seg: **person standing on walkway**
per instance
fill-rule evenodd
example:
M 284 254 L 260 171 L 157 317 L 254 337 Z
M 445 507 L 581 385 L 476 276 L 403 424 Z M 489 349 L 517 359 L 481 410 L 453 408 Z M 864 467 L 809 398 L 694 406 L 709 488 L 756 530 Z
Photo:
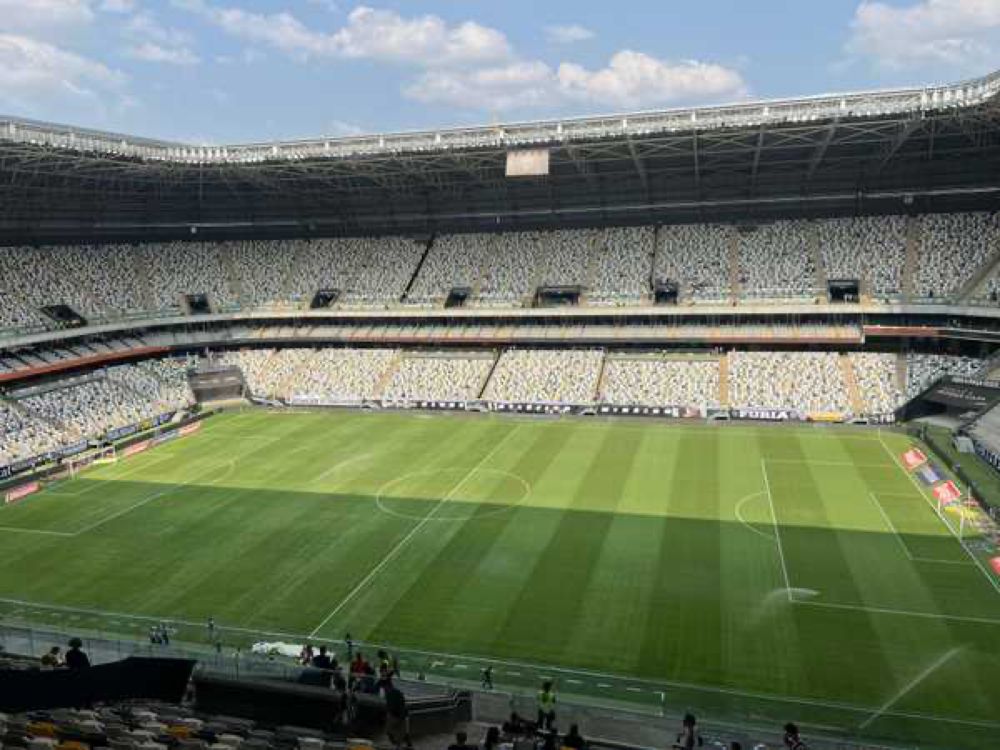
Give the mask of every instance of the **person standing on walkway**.
M 555 714 L 556 696 L 552 681 L 547 680 L 542 683 L 541 689 L 538 693 L 538 730 L 547 729 L 552 730 L 555 722 Z

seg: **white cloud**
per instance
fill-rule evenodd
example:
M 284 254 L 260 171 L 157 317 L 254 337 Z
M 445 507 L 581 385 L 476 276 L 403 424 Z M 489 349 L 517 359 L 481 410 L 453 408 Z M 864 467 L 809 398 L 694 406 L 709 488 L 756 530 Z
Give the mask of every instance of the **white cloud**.
M 125 52 L 128 57 L 145 62 L 169 64 L 180 66 L 189 66 L 198 64 L 200 60 L 197 55 L 187 48 L 165 48 L 153 42 L 146 42 L 129 46 Z
M 193 41 L 191 35 L 184 31 L 163 26 L 150 12 L 140 12 L 130 18 L 123 28 L 123 33 L 130 41 L 125 53 L 128 57 L 146 62 L 187 66 L 197 64 L 201 61 L 198 56 L 191 48 Z
M 857 7 L 852 23 L 852 34 L 847 46 L 849 55 L 870 60 L 881 66 L 891 69 L 926 66 L 946 66 L 967 71 L 981 72 L 995 64 L 1000 51 L 1000 3 L 996 0 L 924 0 L 908 6 L 899 7 L 880 2 L 863 2 Z
M 640 107 L 740 97 L 746 94 L 746 86 L 740 74 L 735 70 L 716 64 L 688 61 L 676 63 L 666 62 L 640 52 L 625 50 L 613 54 L 607 67 L 593 71 L 571 63 L 562 63 L 557 72 L 559 87 L 563 94 L 572 99 L 599 104 L 621 107 Z
M 99 10 L 110 13 L 127 14 L 134 12 L 137 7 L 135 0 L 101 0 Z
M 404 88 L 404 96 L 424 103 L 447 104 L 468 109 L 493 111 L 497 112 L 557 103 L 558 95 L 554 73 L 550 67 L 539 61 L 521 61 L 502 66 L 466 70 L 437 70 L 427 72 L 410 85 Z
M 739 98 L 746 94 L 746 85 L 737 71 L 718 65 L 695 62 L 668 63 L 638 52 L 622 51 L 614 55 L 605 68 L 593 71 L 571 63 L 563 63 L 555 70 L 538 61 L 515 62 L 504 66 L 475 69 L 466 71 L 446 70 L 430 71 L 403 90 L 406 96 L 425 103 L 447 104 L 468 109 L 500 111 L 544 106 L 549 108 L 579 102 L 601 108 L 631 108 L 660 106 L 686 102 Z
M 356 124 L 340 120 L 334 120 L 328 123 L 325 134 L 334 137 L 344 137 L 361 135 L 365 133 L 365 129 Z
M 297 59 L 330 57 L 361 59 L 416 64 L 425 68 L 453 64 L 479 64 L 507 59 L 511 53 L 510 46 L 503 33 L 470 21 L 451 26 L 434 14 L 405 18 L 393 11 L 360 6 L 349 13 L 346 25 L 330 33 L 311 29 L 288 12 L 261 14 L 234 7 L 215 7 L 201 0 L 173 0 L 176 6 L 199 13 L 231 35 L 275 48 Z
M 95 18 L 89 0 L 0 0 L 0 27 L 6 32 L 30 32 L 37 36 L 48 37 L 56 36 L 64 30 L 89 24 Z
M 577 24 L 570 24 L 568 25 L 553 25 L 545 28 L 546 36 L 550 42 L 558 44 L 570 44 L 592 39 L 595 35 L 593 31 Z
M 78 99 L 95 100 L 102 94 L 120 91 L 125 82 L 125 76 L 101 63 L 42 41 L 13 34 L 0 34 L 0 102 L 16 111 L 33 112 L 51 102 Z

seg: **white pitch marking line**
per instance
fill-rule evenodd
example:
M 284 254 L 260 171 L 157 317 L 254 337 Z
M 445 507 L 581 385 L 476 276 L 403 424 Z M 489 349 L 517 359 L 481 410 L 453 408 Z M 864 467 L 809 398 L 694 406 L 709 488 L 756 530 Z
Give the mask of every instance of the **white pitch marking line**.
M 892 464 L 888 463 L 869 463 L 865 464 L 846 461 L 818 460 L 807 458 L 766 458 L 765 460 L 771 463 L 783 463 L 813 465 L 826 466 L 839 466 L 859 468 L 880 468 L 885 469 L 892 468 Z
M 778 521 L 773 501 L 765 460 L 762 458 L 760 462 L 767 495 L 771 511 L 775 535 L 775 540 L 779 555 L 789 601 L 795 601 L 792 592 L 791 585 L 781 540 Z
M 760 491 L 746 496 L 739 501 L 734 508 L 734 514 L 739 521 L 747 528 L 754 533 L 772 542 L 775 542 L 775 537 L 760 530 L 750 523 L 742 516 L 741 511 L 744 504 L 751 500 L 764 494 L 765 491 Z
M 933 503 L 927 496 L 913 475 L 905 469 L 897 457 L 885 442 L 880 427 L 878 433 L 878 438 L 883 448 L 903 474 L 911 481 L 920 497 L 924 499 L 933 512 L 938 515 Z M 996 592 L 1000 594 L 1000 584 L 978 558 L 978 557 L 966 548 L 958 534 L 947 521 L 941 518 L 941 521 L 958 542 L 960 546 L 977 566 Z
M 474 466 L 470 469 L 454 487 L 432 508 L 430 512 L 407 533 L 385 556 L 345 597 L 323 620 L 310 634 L 309 638 L 314 638 L 318 632 L 356 596 L 387 564 L 393 560 L 410 541 L 456 493 L 475 472 L 493 456 L 521 426 L 516 425 Z
M 6 526 L 0 526 L 0 532 L 25 533 L 29 534 L 46 535 L 61 537 L 71 537 L 76 535 L 70 532 L 61 532 L 49 530 L 44 530 Z
M 935 613 L 858 605 L 814 601 L 810 600 L 793 600 L 794 604 L 801 606 L 808 606 L 870 613 L 912 617 L 927 619 L 977 623 L 991 625 L 1000 625 L 1000 619 L 973 616 L 953 615 L 941 613 Z
M 913 562 L 914 558 L 904 540 L 901 536 L 874 492 L 868 492 L 869 496 L 875 504 L 888 528 L 890 529 L 898 541 L 908 559 Z
M 551 672 L 589 677 L 597 679 L 621 679 L 650 686 L 698 690 L 709 693 L 773 701 L 801 706 L 814 706 L 858 712 L 876 710 L 872 707 L 840 702 L 801 698 L 778 694 L 772 694 L 669 680 L 654 681 L 585 669 L 573 669 L 548 665 L 546 669 Z M 0 602 L 26 607 L 103 616 L 115 616 L 128 620 L 167 622 L 204 628 L 205 623 L 163 616 L 126 614 L 103 610 L 68 607 L 0 597 Z M 899 717 L 1000 730 L 1000 723 L 961 719 L 937 715 L 916 714 L 897 711 L 885 711 L 886 714 Z M 227 631 L 294 640 L 306 640 L 306 635 L 226 626 Z M 417 649 L 404 649 L 407 653 L 417 656 L 453 659 L 474 659 L 479 658 L 466 654 L 454 654 L 428 651 Z M 537 665 L 513 660 L 489 658 L 490 663 L 503 666 L 516 666 L 521 668 L 538 669 Z M 948 619 L 947 615 L 885 610 L 889 613 L 941 619 Z M 821 605 L 821 603 L 806 601 L 794 601 L 800 605 Z M 598 681 L 597 686 L 603 688 L 614 688 L 612 684 Z M 846 605 L 826 605 L 831 606 L 842 606 L 848 609 L 868 609 Z M 973 620 L 1000 624 L 1000 620 Z M 447 662 L 434 662 L 434 665 L 444 666 Z M 511 672 L 506 673 L 520 676 L 520 672 Z M 386 646 L 394 650 L 398 647 Z
M 872 723 L 934 672 L 942 666 L 955 655 L 961 651 L 963 647 L 955 647 L 942 655 L 926 668 L 910 682 L 879 708 L 867 719 L 859 725 L 859 729 L 864 729 Z

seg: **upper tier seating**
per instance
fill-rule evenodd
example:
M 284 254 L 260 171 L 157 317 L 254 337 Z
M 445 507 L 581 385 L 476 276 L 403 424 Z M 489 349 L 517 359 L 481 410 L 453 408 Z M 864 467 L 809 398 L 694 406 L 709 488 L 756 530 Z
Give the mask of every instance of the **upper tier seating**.
M 816 269 L 811 247 L 813 224 L 802 221 L 781 221 L 771 224 L 761 225 L 752 231 L 740 232 L 738 242 L 738 278 L 740 297 L 744 299 L 780 299 L 805 298 L 816 294 Z
M 529 305 L 538 286 L 580 286 L 584 305 L 632 305 L 648 303 L 652 283 L 673 282 L 679 286 L 680 302 L 729 303 L 735 295 L 741 302 L 801 300 L 822 295 L 822 279 L 857 279 L 876 300 L 899 296 L 908 285 L 907 234 L 912 228 L 916 251 L 911 265 L 915 298 L 948 298 L 976 279 L 1000 248 L 1000 222 L 994 213 L 958 213 L 916 217 L 884 216 L 806 221 L 778 221 L 751 228 L 706 224 L 439 235 L 430 244 L 400 236 L 318 239 L 163 242 L 134 245 L 0 247 L 0 328 L 55 327 L 39 309 L 64 303 L 88 319 L 116 318 L 132 313 L 179 312 L 185 308 L 184 295 L 206 294 L 213 309 L 254 308 L 306 303 L 320 289 L 338 291 L 337 304 L 349 307 L 440 306 L 453 288 L 468 288 L 470 305 L 513 307 Z M 1000 268 L 974 290 L 979 299 L 1000 293 Z
M 902 271 L 905 260 L 905 216 L 876 216 L 817 221 L 817 236 L 825 274 L 828 279 L 835 279 L 867 281 L 867 289 L 877 298 L 897 296 L 902 292 Z

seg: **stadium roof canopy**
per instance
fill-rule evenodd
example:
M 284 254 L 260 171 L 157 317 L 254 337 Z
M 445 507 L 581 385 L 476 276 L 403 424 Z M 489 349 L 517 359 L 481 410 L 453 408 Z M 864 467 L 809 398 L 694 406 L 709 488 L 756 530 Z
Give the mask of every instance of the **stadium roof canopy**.
M 222 146 L 193 146 L 0 116 L 0 235 L 6 241 L 173 236 L 196 227 L 203 235 L 421 233 L 450 230 L 770 217 L 945 207 L 995 207 L 1000 204 L 1000 73 L 951 85 L 628 114 L 407 133 Z M 527 148 L 547 151 L 550 171 L 544 176 L 507 178 L 507 154 Z

